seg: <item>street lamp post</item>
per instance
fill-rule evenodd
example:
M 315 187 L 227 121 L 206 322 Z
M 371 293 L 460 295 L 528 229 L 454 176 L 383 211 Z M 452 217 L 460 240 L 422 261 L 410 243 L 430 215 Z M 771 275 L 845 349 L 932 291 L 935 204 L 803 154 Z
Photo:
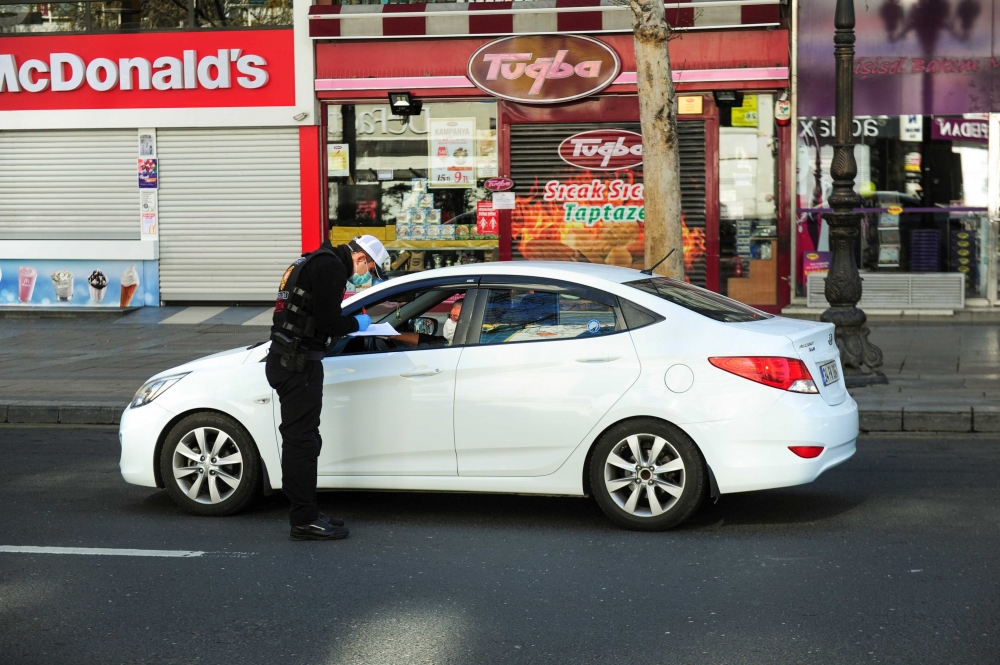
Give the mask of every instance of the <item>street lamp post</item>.
M 836 65 L 835 114 L 835 140 L 831 171 L 833 186 L 828 202 L 833 211 L 825 215 L 829 228 L 832 259 L 825 285 L 825 295 L 830 306 L 821 316 L 821 321 L 834 323 L 836 340 L 849 385 L 886 381 L 880 369 L 883 361 L 881 350 L 869 341 L 865 313 L 856 306 L 862 296 L 862 281 L 859 274 L 856 255 L 861 215 L 853 211 L 863 203 L 854 189 L 857 167 L 854 154 L 853 119 L 853 70 L 854 66 L 855 18 L 853 0 L 837 0 L 835 19 L 834 53 Z M 861 378 L 863 366 L 872 373 Z

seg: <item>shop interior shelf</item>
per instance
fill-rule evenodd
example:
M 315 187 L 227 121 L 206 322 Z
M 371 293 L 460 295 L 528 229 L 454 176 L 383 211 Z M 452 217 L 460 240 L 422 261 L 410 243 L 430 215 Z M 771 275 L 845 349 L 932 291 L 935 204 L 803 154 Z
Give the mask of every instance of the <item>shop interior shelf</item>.
M 494 249 L 499 247 L 499 241 L 495 239 L 487 239 L 483 240 L 400 240 L 386 241 L 384 244 L 387 249 L 394 250 L 423 250 L 428 249 L 451 250 L 488 249 Z

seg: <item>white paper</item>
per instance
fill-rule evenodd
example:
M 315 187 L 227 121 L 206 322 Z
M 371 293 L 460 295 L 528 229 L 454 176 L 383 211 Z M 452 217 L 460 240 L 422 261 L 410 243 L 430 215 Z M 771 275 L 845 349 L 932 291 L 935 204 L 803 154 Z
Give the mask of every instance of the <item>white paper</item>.
M 516 200 L 516 196 L 515 192 L 498 192 L 492 194 L 492 204 L 494 210 L 511 210 L 515 209 Z
M 373 336 L 398 336 L 400 333 L 395 330 L 390 323 L 372 323 L 365 331 L 361 331 L 349 334 L 348 336 L 354 337 Z

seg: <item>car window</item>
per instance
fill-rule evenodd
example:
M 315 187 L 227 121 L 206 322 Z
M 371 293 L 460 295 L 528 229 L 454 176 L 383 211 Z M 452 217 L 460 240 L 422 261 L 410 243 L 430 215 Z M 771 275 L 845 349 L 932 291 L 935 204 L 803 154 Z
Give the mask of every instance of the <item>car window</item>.
M 494 344 L 562 339 L 586 338 L 618 332 L 615 310 L 613 306 L 584 297 L 565 293 L 555 293 L 529 289 L 489 289 L 487 298 L 480 337 L 480 344 Z
M 662 299 L 717 321 L 724 322 L 747 322 L 771 318 L 772 316 L 739 302 L 695 286 L 665 277 L 654 277 L 625 283 L 625 285 L 656 296 Z
M 384 337 L 361 337 L 347 338 L 336 345 L 331 355 L 354 353 L 370 353 L 447 347 L 453 345 L 459 317 L 463 314 L 467 289 L 445 288 L 424 289 L 396 293 L 366 305 L 366 311 L 374 323 L 388 323 L 401 335 Z M 471 316 L 471 311 L 467 311 L 466 317 Z

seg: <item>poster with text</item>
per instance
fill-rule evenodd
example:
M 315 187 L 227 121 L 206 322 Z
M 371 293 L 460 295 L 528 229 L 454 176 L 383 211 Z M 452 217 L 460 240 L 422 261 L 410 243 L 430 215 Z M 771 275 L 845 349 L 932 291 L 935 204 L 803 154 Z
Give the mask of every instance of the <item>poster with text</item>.
M 430 118 L 429 123 L 429 188 L 474 188 L 476 183 L 475 178 L 475 148 L 476 122 L 475 118 Z
M 642 162 L 642 140 L 638 123 L 606 124 L 567 126 L 566 132 L 553 132 L 542 137 L 531 136 L 532 160 L 512 160 L 511 178 L 516 182 L 516 204 L 511 216 L 512 254 L 513 259 L 552 260 L 598 263 L 641 269 L 645 267 L 644 232 L 645 213 Z M 703 226 L 690 227 L 682 216 L 683 249 L 685 268 L 696 284 L 703 284 L 705 254 L 705 231 Z M 518 149 L 516 138 L 512 142 L 512 155 Z

